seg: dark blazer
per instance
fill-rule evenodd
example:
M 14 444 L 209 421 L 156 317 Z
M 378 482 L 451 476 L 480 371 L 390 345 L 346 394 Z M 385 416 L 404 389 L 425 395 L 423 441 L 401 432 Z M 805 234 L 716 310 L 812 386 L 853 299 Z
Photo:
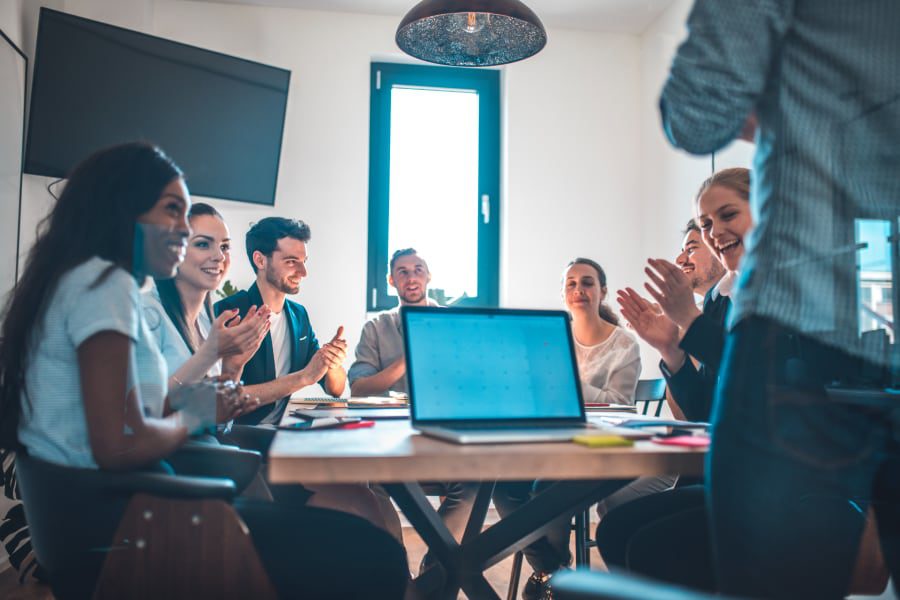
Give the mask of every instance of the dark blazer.
M 303 369 L 319 349 L 319 344 L 310 323 L 307 311 L 301 304 L 285 299 L 284 310 L 287 317 L 288 331 L 291 341 L 290 371 L 294 372 Z M 276 379 L 273 348 L 271 334 L 268 333 L 254 356 L 248 361 L 243 370 L 242 379 L 245 384 L 250 385 L 268 382 Z M 214 311 L 217 316 L 226 310 L 238 308 L 242 318 L 252 306 L 261 306 L 263 302 L 258 286 L 255 282 L 248 290 L 239 292 L 215 304 Z M 266 405 L 236 419 L 237 423 L 255 425 L 271 414 L 276 425 L 280 419 L 287 405 L 289 396 L 276 401 L 273 405 Z
M 678 372 L 672 374 L 661 361 L 660 367 L 673 397 L 688 420 L 705 422 L 709 421 L 725 342 L 725 323 L 731 307 L 730 297 L 718 295 L 713 299 L 711 289 L 705 297 L 702 314 L 693 322 L 686 332 L 680 344 L 681 349 L 701 363 L 698 370 L 688 358 Z

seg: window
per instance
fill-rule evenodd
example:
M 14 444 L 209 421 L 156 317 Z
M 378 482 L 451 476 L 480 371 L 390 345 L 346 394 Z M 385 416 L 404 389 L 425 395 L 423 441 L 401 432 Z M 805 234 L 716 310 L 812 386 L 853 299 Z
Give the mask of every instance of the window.
M 900 322 L 900 291 L 897 284 L 900 279 L 900 220 L 856 219 L 855 241 L 857 248 L 857 299 L 859 332 L 877 346 L 888 345 L 892 387 L 900 387 L 900 342 L 896 325 Z
M 399 303 L 394 290 L 387 285 L 388 261 L 395 249 L 414 247 L 427 262 L 433 276 L 428 295 L 442 304 L 497 306 L 499 293 L 499 183 L 500 143 L 499 71 L 378 63 L 371 64 L 369 217 L 367 310 L 373 311 L 391 308 Z
M 857 257 L 857 284 L 860 333 L 882 330 L 889 341 L 895 342 L 894 314 L 893 271 L 893 262 L 891 222 L 883 220 L 869 220 L 857 219 L 856 224 L 856 242 L 860 246 Z

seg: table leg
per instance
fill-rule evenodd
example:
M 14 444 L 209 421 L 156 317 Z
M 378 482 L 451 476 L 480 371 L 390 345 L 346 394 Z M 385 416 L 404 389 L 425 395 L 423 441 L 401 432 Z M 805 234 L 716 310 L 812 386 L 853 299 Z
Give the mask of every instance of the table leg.
M 461 567 L 463 571 L 485 570 L 496 564 L 512 553 L 526 546 L 542 536 L 552 521 L 558 517 L 572 514 L 587 507 L 633 480 L 577 481 L 573 480 L 556 482 L 524 505 L 492 526 L 470 542 L 464 544 L 462 548 L 463 563 Z
M 430 597 L 438 597 L 455 600 L 460 586 L 460 547 L 428 500 L 421 486 L 416 482 L 382 484 L 396 502 L 408 520 L 423 540 L 434 557 L 440 564 L 429 570 L 415 581 L 420 592 Z M 436 577 L 435 572 L 438 566 L 443 570 L 444 578 Z
M 479 489 L 472 507 L 466 529 L 463 536 L 462 542 L 463 544 L 477 537 L 481 533 L 483 526 L 493 493 L 495 482 L 481 482 Z
M 460 586 L 469 598 L 500 600 L 484 577 L 483 572 L 517 550 L 526 546 L 542 536 L 552 521 L 561 516 L 574 514 L 629 483 L 632 479 L 596 481 L 566 481 L 556 482 L 524 505 L 486 530 L 481 531 L 494 485 L 484 481 L 479 489 L 461 545 L 457 543 L 427 499 L 420 485 L 414 482 L 383 484 L 444 569 L 447 577 L 439 597 L 454 598 Z

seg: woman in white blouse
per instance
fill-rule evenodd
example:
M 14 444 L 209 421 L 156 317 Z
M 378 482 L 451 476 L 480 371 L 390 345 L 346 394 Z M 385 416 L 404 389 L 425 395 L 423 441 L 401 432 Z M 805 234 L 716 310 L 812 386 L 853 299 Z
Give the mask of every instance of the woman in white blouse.
M 563 294 L 566 306 L 572 317 L 572 327 L 583 396 L 586 403 L 601 403 L 633 405 L 635 391 L 641 370 L 641 363 L 639 347 L 634 337 L 618 325 L 618 318 L 604 302 L 607 296 L 606 274 L 596 261 L 585 258 L 577 258 L 567 265 L 563 280 Z
M 572 316 L 572 325 L 579 372 L 585 403 L 634 404 L 634 395 L 641 369 L 640 349 L 634 336 L 618 325 L 618 318 L 604 302 L 607 296 L 606 274 L 598 263 L 588 258 L 577 258 L 568 264 L 564 275 L 563 292 L 567 308 Z M 611 509 L 633 499 L 671 488 L 677 479 L 671 475 L 640 477 L 599 502 L 596 508 L 601 519 Z

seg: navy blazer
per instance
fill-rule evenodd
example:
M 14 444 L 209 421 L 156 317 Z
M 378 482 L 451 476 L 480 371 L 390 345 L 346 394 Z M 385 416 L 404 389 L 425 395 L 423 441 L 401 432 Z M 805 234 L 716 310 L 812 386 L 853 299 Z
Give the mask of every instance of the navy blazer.
M 291 341 L 290 372 L 295 372 L 305 368 L 320 347 L 310 323 L 307 310 L 300 304 L 285 298 L 283 311 L 287 318 L 288 331 Z M 259 384 L 274 380 L 276 376 L 271 333 L 267 333 L 258 350 L 243 368 L 242 380 L 247 385 Z M 216 303 L 214 309 L 216 317 L 224 311 L 237 308 L 241 317 L 245 316 L 251 306 L 261 306 L 263 302 L 258 286 L 255 282 L 248 290 L 239 292 Z M 276 401 L 273 405 L 266 405 L 236 419 L 236 423 L 255 425 L 271 414 L 276 425 L 280 420 L 289 400 L 289 396 Z
M 702 315 L 698 316 L 685 333 L 680 346 L 687 354 L 697 359 L 700 365 L 698 370 L 688 357 L 679 371 L 673 374 L 667 369 L 661 360 L 660 367 L 672 395 L 688 420 L 705 422 L 709 422 L 725 340 L 725 324 L 731 305 L 730 297 L 719 295 L 712 299 L 712 289 L 705 296 Z

